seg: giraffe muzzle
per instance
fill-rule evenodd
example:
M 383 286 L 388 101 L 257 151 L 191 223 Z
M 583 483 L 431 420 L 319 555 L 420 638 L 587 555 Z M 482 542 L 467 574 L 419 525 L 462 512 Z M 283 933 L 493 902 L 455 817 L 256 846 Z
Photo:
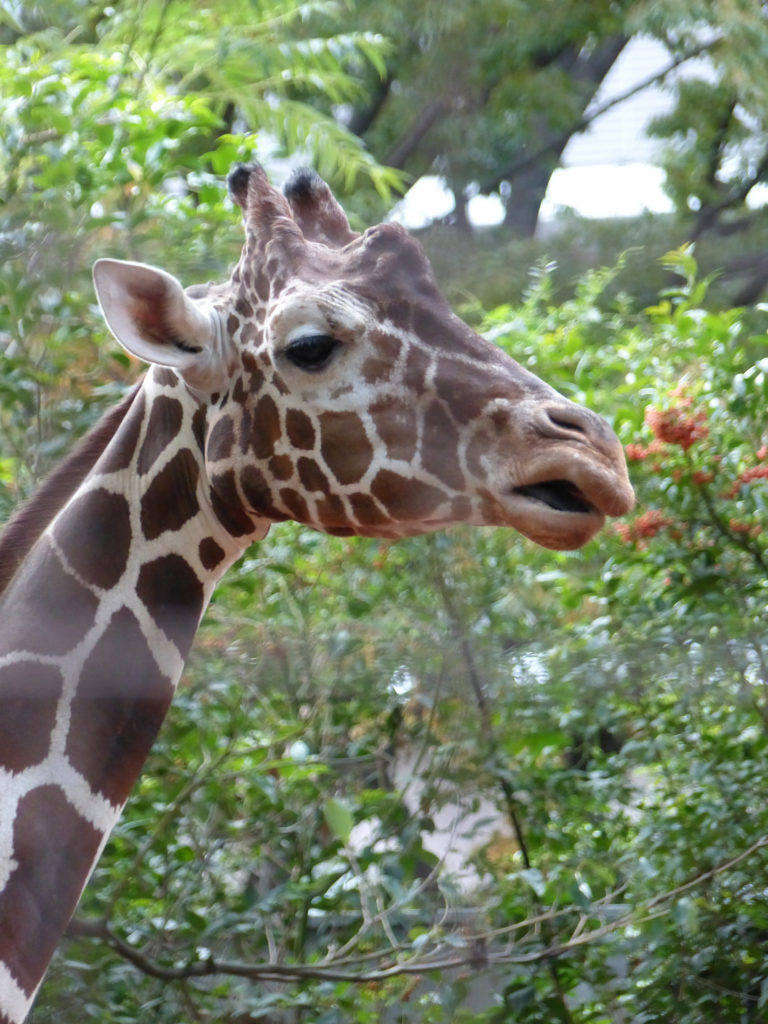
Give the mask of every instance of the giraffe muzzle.
M 601 529 L 607 518 L 626 514 L 634 506 L 634 495 L 628 476 L 622 446 L 610 426 L 598 415 L 558 396 L 544 401 L 531 399 L 519 404 L 514 411 L 518 421 L 517 441 L 526 457 L 513 458 L 514 474 L 504 491 L 502 502 L 509 524 L 532 540 L 546 547 L 565 550 L 581 546 Z

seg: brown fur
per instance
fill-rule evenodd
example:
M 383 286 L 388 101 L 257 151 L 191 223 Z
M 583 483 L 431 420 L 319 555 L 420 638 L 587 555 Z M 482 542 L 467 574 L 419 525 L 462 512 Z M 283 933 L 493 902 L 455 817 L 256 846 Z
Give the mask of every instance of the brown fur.
M 70 455 L 56 467 L 32 497 L 13 514 L 0 536 L 0 597 L 5 590 L 26 556 L 49 524 L 75 492 L 100 457 L 128 412 L 138 392 L 137 386 L 116 406 L 105 414 L 102 418 L 82 439 Z

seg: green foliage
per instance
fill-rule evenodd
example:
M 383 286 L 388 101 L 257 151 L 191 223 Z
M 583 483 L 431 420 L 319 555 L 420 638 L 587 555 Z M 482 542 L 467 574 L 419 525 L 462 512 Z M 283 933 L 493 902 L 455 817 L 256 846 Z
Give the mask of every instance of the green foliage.
M 29 8 L 3 7 L 4 42 L 0 73 L 0 347 L 3 363 L 2 403 L 3 463 L 0 467 L 0 508 L 5 514 L 61 452 L 69 437 L 93 421 L 131 377 L 126 357 L 97 350 L 102 326 L 93 305 L 89 266 L 99 254 L 160 263 L 187 282 L 224 275 L 240 245 L 240 231 L 224 193 L 222 178 L 234 161 L 250 159 L 261 147 L 273 155 L 303 151 L 336 185 L 361 188 L 367 181 L 380 199 L 399 178 L 374 162 L 356 138 L 307 103 L 320 96 L 336 103 L 361 96 L 361 68 L 381 69 L 383 41 L 372 33 L 339 31 L 340 9 L 332 2 L 290 3 L 263 0 L 245 5 L 162 2 L 102 4 L 75 0 L 70 4 L 44 3 Z M 67 379 L 66 396 L 56 383 Z
M 753 215 L 748 204 L 763 205 L 754 187 L 764 185 L 768 171 L 768 152 L 765 147 L 765 109 L 768 84 L 763 57 L 768 46 L 768 22 L 759 5 L 737 3 L 716 5 L 706 11 L 700 5 L 680 2 L 671 4 L 648 4 L 645 14 L 647 28 L 665 42 L 674 54 L 704 54 L 704 62 L 694 63 L 674 82 L 675 108 L 654 120 L 649 132 L 665 142 L 660 162 L 666 173 L 666 188 L 678 212 L 693 211 L 696 236 L 722 222 L 737 230 L 747 224 Z

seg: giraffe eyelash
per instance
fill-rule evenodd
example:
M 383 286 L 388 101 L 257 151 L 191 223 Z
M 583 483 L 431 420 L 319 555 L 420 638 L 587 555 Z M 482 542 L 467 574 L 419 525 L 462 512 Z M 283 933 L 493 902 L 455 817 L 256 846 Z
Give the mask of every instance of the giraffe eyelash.
M 177 335 L 169 333 L 167 339 L 174 347 L 183 352 L 191 354 L 198 354 L 202 352 L 202 348 L 199 346 L 194 346 Z
M 285 355 L 290 362 L 298 368 L 309 372 L 322 370 L 327 366 L 340 343 L 337 339 L 330 335 L 318 333 L 298 337 L 289 344 L 285 350 Z

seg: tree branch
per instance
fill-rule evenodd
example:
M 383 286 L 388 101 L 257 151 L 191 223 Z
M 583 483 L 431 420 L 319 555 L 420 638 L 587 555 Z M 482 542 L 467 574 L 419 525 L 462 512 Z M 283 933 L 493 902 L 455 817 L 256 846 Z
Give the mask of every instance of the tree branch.
M 651 75 L 622 93 L 587 112 L 566 131 L 556 133 L 533 151 L 524 154 L 500 172 L 480 183 L 479 191 L 484 194 L 496 191 L 503 181 L 510 180 L 548 155 L 562 150 L 573 135 L 583 132 L 598 118 L 612 109 L 653 85 L 661 83 L 683 64 L 699 56 L 713 48 L 715 42 L 711 41 L 699 45 L 673 59 L 664 69 Z
M 504 929 L 475 934 L 469 938 L 465 951 L 460 952 L 455 945 L 437 944 L 430 953 L 409 959 L 393 960 L 391 949 L 381 951 L 380 959 L 386 964 L 378 969 L 357 971 L 313 964 L 248 963 L 222 960 L 212 956 L 192 958 L 182 965 L 166 966 L 150 958 L 115 934 L 105 919 L 74 918 L 66 932 L 67 937 L 97 939 L 144 974 L 161 980 L 170 981 L 218 975 L 227 975 L 258 981 L 319 981 L 364 984 L 383 981 L 399 976 L 418 975 L 433 971 L 511 965 L 528 965 L 555 960 L 581 947 L 601 940 L 613 933 L 669 912 L 674 901 L 731 869 L 768 847 L 768 835 L 764 835 L 740 852 L 671 889 L 653 897 L 612 921 L 587 930 L 586 923 L 596 917 L 604 917 L 608 905 L 605 900 L 596 901 L 588 911 L 571 907 L 537 916 Z M 484 951 L 480 965 L 477 951 L 504 931 L 521 930 L 568 914 L 576 914 L 577 923 L 569 940 L 524 951 Z
M 712 228 L 719 218 L 720 214 L 727 209 L 744 203 L 750 191 L 763 180 L 768 172 L 768 148 L 763 154 L 752 174 L 733 189 L 717 203 L 708 204 L 702 208 L 697 217 L 696 223 L 691 234 L 691 242 L 697 241 L 705 231 Z
M 725 521 L 724 517 L 717 510 L 714 499 L 709 488 L 705 484 L 700 486 L 702 500 L 713 526 L 718 534 L 726 541 L 733 544 L 750 556 L 763 574 L 768 573 L 768 563 L 760 546 L 752 542 L 747 536 L 733 531 Z M 692 465 L 690 458 L 688 463 Z
M 349 131 L 357 136 L 362 138 L 372 125 L 380 113 L 390 93 L 393 80 L 392 75 L 388 74 L 380 80 L 370 102 L 366 107 L 357 108 L 353 110 L 352 115 L 347 126 Z
M 451 102 L 447 96 L 441 95 L 428 102 L 405 132 L 384 158 L 383 163 L 388 166 L 402 169 L 407 160 L 436 122 L 446 114 L 450 108 Z

